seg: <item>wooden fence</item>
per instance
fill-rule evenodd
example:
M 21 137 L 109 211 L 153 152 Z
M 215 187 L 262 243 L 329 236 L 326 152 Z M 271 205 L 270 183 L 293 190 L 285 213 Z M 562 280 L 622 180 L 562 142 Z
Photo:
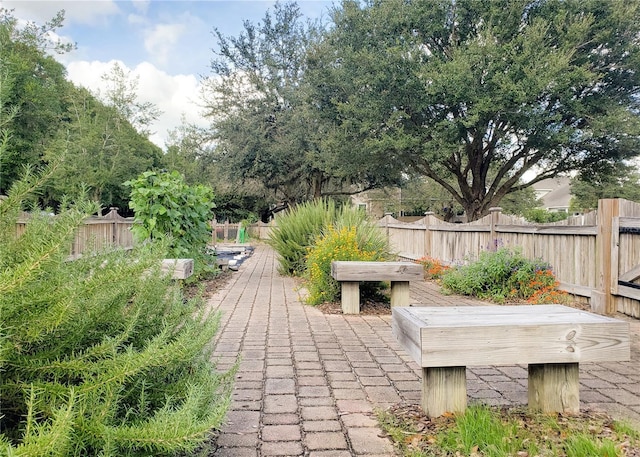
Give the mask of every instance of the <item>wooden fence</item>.
M 498 247 L 519 247 L 527 258 L 543 260 L 551 264 L 563 290 L 589 300 L 593 311 L 603 314 L 612 314 L 618 311 L 640 319 L 640 204 L 620 199 L 600 199 L 597 211 L 553 224 L 529 224 L 518 218 L 502 214 L 499 208 L 494 208 L 486 218 L 466 224 L 447 223 L 430 214 L 415 222 L 403 223 L 387 215 L 378 222 L 386 234 L 392 247 L 400 257 L 411 259 L 429 256 L 450 264 L 462 263 L 477 256 L 482 250 L 492 250 Z M 75 258 L 87 252 L 110 246 L 131 248 L 134 242 L 131 230 L 133 218 L 122 218 L 114 208 L 106 216 L 88 218 L 78 232 L 70 250 L 70 257 Z M 212 243 L 237 240 L 240 224 L 212 222 Z M 274 222 L 267 224 L 257 223 L 246 228 L 252 238 L 267 239 Z M 28 219 L 18 221 L 17 232 L 21 234 Z
M 94 252 L 101 249 L 112 246 L 121 247 L 125 249 L 131 249 L 134 243 L 133 236 L 130 229 L 133 224 L 133 218 L 125 218 L 119 215 L 116 208 L 111 208 L 110 212 L 103 216 L 97 216 L 86 219 L 78 231 L 70 249 L 70 259 L 74 259 L 88 252 Z M 18 235 L 23 233 L 28 223 L 28 213 L 17 222 L 17 231 Z
M 131 228 L 134 223 L 133 218 L 125 218 L 119 215 L 116 208 L 112 208 L 105 216 L 96 216 L 86 219 L 78 231 L 70 249 L 70 259 L 75 259 L 86 253 L 100 250 L 107 247 L 121 247 L 125 249 L 130 249 L 135 245 Z M 240 223 L 221 222 L 214 220 L 210 222 L 212 231 L 212 245 L 222 242 L 235 242 L 238 238 Z M 252 232 L 259 238 L 261 233 L 265 239 L 270 229 L 269 224 L 257 224 L 248 228 Z M 29 214 L 25 212 L 23 217 L 17 221 L 17 234 L 19 235 L 23 233 L 29 221 Z
M 640 224 L 640 204 L 620 199 L 600 200 L 597 212 L 571 218 L 566 221 L 550 224 L 529 224 L 518 218 L 502 214 L 499 208 L 492 209 L 489 215 L 477 221 L 465 224 L 453 224 L 445 222 L 430 214 L 413 223 L 403 223 L 387 215 L 378 222 L 387 235 L 391 245 L 401 257 L 412 259 L 429 256 L 449 264 L 462 263 L 477 256 L 482 250 L 492 250 L 502 246 L 520 248 L 524 256 L 531 259 L 541 259 L 551 264 L 563 290 L 589 300 L 593 311 L 603 314 L 612 314 L 618 311 L 634 317 L 640 317 Z
M 219 241 L 227 242 L 232 241 L 236 241 L 237 239 L 240 227 L 240 223 L 230 223 L 228 220 L 224 222 L 219 222 L 215 219 L 210 222 L 210 226 L 212 230 L 212 244 L 215 245 Z

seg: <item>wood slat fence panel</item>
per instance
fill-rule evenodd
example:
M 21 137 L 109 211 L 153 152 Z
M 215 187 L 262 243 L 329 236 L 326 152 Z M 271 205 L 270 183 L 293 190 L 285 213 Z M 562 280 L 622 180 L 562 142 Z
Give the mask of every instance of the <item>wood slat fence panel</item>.
M 480 252 L 501 247 L 517 248 L 529 259 L 540 259 L 550 264 L 563 289 L 575 295 L 591 300 L 592 309 L 597 312 L 611 314 L 617 310 L 631 316 L 640 317 L 640 240 L 640 204 L 620 199 L 600 200 L 599 210 L 551 224 L 530 224 L 519 218 L 502 214 L 499 208 L 492 209 L 491 213 L 480 220 L 465 224 L 454 224 L 445 222 L 430 214 L 413 223 L 404 223 L 386 215 L 378 224 L 385 232 L 393 249 L 403 258 L 416 259 L 426 256 L 436 258 L 447 264 L 461 264 L 477 258 Z M 637 268 L 638 277 L 632 277 L 633 285 L 618 285 L 618 272 L 636 272 L 633 267 Z
M 80 226 L 70 247 L 69 258 L 74 259 L 86 254 L 104 249 L 108 247 L 121 247 L 125 249 L 131 249 L 134 245 L 133 235 L 131 231 L 133 224 L 133 218 L 125 218 L 119 215 L 116 208 L 111 208 L 110 212 L 103 216 L 97 216 L 91 217 L 85 220 L 82 226 Z M 17 221 L 16 232 L 18 236 L 22 235 L 26 229 L 28 223 L 29 215 L 25 212 L 23 217 Z

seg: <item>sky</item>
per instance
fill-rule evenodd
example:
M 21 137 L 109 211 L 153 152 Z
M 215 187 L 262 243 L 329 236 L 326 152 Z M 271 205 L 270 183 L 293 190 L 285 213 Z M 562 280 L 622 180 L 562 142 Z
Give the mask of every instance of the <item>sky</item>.
M 64 27 L 56 31 L 62 41 L 76 43 L 77 49 L 67 54 L 54 56 L 67 68 L 68 79 L 95 92 L 100 90 L 103 75 L 117 62 L 134 77 L 138 77 L 138 98 L 140 102 L 152 102 L 164 113 L 151 128 L 154 133 L 149 137 L 155 144 L 164 148 L 169 131 L 180 125 L 183 117 L 187 122 L 202 126 L 208 123 L 201 115 L 199 89 L 202 78 L 212 75 L 208 66 L 214 56 L 213 49 L 217 46 L 213 30 L 218 29 L 224 36 L 237 36 L 243 31 L 243 21 L 247 20 L 255 24 L 261 21 L 266 11 L 273 8 L 275 1 L 235 0 L 209 0 L 193 1 L 171 0 L 0 0 L 0 7 L 14 10 L 13 15 L 20 20 L 33 21 L 40 25 L 51 19 L 59 10 L 65 9 Z M 302 14 L 309 19 L 326 20 L 333 2 L 329 0 L 297 0 Z

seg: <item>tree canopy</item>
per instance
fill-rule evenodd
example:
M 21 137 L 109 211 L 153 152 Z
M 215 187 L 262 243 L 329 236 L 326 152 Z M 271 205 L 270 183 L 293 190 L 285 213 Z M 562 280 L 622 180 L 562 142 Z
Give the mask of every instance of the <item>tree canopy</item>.
M 3 127 L 12 134 L 6 138 L 5 148 L 0 159 L 0 194 L 6 193 L 13 183 L 22 173 L 24 166 L 41 169 L 55 157 L 63 154 L 66 158 L 47 185 L 37 194 L 42 206 L 57 207 L 66 195 L 77 195 L 80 189 L 87 189 L 92 199 L 104 207 L 117 206 L 124 209 L 128 207 L 128 191 L 123 185 L 124 181 L 160 164 L 161 150 L 147 139 L 144 130 L 148 118 L 140 118 L 139 113 L 153 114 L 152 107 L 136 104 L 124 73 L 113 72 L 111 76 L 114 86 L 110 92 L 113 106 L 107 106 L 85 89 L 77 87 L 67 80 L 65 68 L 51 56 L 50 51 L 66 52 L 70 46 L 50 41 L 48 33 L 62 26 L 64 18 L 63 12 L 41 27 L 31 23 L 21 26 L 8 10 L 0 10 L 0 60 L 4 74 L 1 104 L 3 113 L 13 113 L 3 119 Z M 137 123 L 143 133 L 136 132 L 132 122 Z M 127 118 L 127 113 L 132 115 L 131 121 Z M 116 94 L 116 88 L 122 89 Z
M 39 168 L 62 150 L 70 159 L 40 196 L 43 204 L 58 205 L 63 195 L 85 185 L 101 205 L 126 207 L 127 193 L 121 184 L 144 171 L 165 166 L 181 169 L 189 183 L 210 183 L 218 196 L 227 196 L 229 205 L 217 207 L 226 214 L 241 214 L 238 205 L 250 205 L 268 214 L 268 209 L 323 196 L 340 195 L 426 178 L 446 191 L 453 206 L 463 208 L 470 221 L 479 218 L 517 192 L 541 180 L 569 172 L 595 176 L 637 155 L 640 150 L 640 2 L 585 0 L 346 0 L 333 8 L 328 28 L 304 21 L 296 3 L 277 3 L 258 25 L 247 21 L 237 38 L 214 32 L 219 47 L 211 63 L 212 75 L 203 81 L 206 114 L 212 122 L 209 132 L 189 127 L 173 136 L 165 156 L 145 137 L 158 110 L 135 99 L 136 82 L 119 66 L 103 78 L 110 85 L 102 101 L 67 81 L 64 69 L 48 52 L 68 50 L 69 46 L 49 41 L 47 32 L 62 26 L 63 13 L 41 27 L 31 24 L 23 27 L 4 9 L 0 18 L 0 59 L 11 83 L 2 88 L 3 105 L 12 137 L 7 139 L 0 169 L 0 193 L 7 190 L 25 163 Z
M 509 0 L 485 2 L 473 0 L 372 0 L 365 2 L 346 0 L 333 11 L 334 25 L 321 44 L 330 60 L 322 65 L 327 76 L 318 81 L 334 108 L 350 153 L 363 158 L 376 153 L 388 158 L 380 167 L 397 166 L 404 172 L 425 175 L 444 187 L 464 209 L 470 221 L 483 216 L 507 195 L 536 182 L 572 170 L 593 169 L 631 157 L 640 151 L 640 124 L 638 116 L 640 105 L 640 3 L 621 1 Z M 526 171 L 535 172 L 535 178 L 525 184 L 521 179 Z
M 236 37 L 227 37 L 216 31 L 219 50 L 211 65 L 213 74 L 206 82 L 205 100 L 214 136 L 217 141 L 216 160 L 226 170 L 229 177 L 238 181 L 258 183 L 269 192 L 274 202 L 293 203 L 323 196 L 353 193 L 369 188 L 382 181 L 381 165 L 368 162 L 374 169 L 361 162 L 352 167 L 338 159 L 332 133 L 336 126 L 331 117 L 323 114 L 322 95 L 308 80 L 313 72 L 310 67 L 318 62 L 311 49 L 318 41 L 321 31 L 317 24 L 303 22 L 299 8 L 295 3 L 275 4 L 273 12 L 268 12 L 258 25 L 245 21 L 243 33 Z
M 640 174 L 636 165 L 624 163 L 619 163 L 595 173 L 584 173 L 572 179 L 571 184 L 571 191 L 572 197 L 569 208 L 573 211 L 579 211 L 583 212 L 597 209 L 599 199 L 612 198 L 622 198 L 640 203 Z

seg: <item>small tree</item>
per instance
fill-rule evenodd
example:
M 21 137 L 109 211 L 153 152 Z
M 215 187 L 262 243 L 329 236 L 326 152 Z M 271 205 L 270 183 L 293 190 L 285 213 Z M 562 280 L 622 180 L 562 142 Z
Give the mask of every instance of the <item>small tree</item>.
M 205 262 L 205 248 L 211 237 L 211 229 L 209 223 L 212 217 L 211 210 L 215 206 L 213 202 L 213 192 L 210 187 L 202 185 L 188 186 L 178 172 L 160 172 L 146 171 L 134 180 L 128 181 L 124 184 L 131 187 L 131 196 L 130 207 L 134 210 L 136 223 L 132 229 L 137 240 L 156 240 L 169 239 L 170 255 L 177 258 L 184 257 L 193 257 L 196 261 L 196 271 L 201 271 Z
M 193 450 L 222 422 L 229 402 L 233 373 L 217 374 L 211 362 L 211 342 L 218 327 L 218 317 L 207 316 L 200 298 L 185 302 L 180 290 L 159 272 L 159 260 L 166 255 L 166 242 L 145 243 L 129 253 L 117 250 L 86 256 L 72 262 L 67 261 L 70 244 L 83 219 L 97 208 L 86 202 L 65 206 L 57 217 L 33 214 L 22 235 L 16 236 L 16 221 L 25 198 L 42 185 L 41 175 L 29 174 L 13 186 L 6 199 L 0 202 L 0 396 L 0 454 L 28 456 L 125 456 L 164 455 Z

